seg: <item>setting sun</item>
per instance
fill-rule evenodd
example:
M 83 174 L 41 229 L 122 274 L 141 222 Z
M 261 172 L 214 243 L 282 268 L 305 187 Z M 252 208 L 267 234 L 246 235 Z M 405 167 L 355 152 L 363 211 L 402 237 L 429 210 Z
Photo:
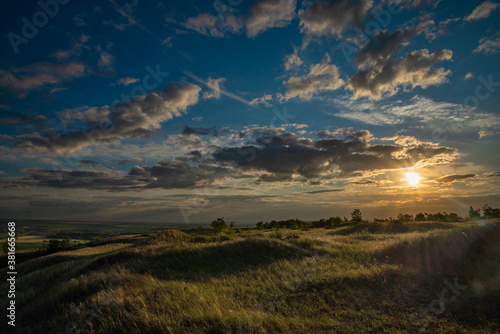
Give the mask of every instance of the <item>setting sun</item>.
M 405 179 L 408 184 L 413 187 L 418 185 L 421 179 L 422 179 L 417 173 L 413 172 L 409 172 L 405 174 Z

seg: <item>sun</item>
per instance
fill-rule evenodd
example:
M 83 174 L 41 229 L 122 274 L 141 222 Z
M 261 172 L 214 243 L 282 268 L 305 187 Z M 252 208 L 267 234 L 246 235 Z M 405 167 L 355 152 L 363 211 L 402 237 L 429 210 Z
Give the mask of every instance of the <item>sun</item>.
M 414 172 L 410 172 L 406 173 L 404 181 L 405 180 L 410 186 L 414 187 L 417 186 L 422 178 L 416 173 Z

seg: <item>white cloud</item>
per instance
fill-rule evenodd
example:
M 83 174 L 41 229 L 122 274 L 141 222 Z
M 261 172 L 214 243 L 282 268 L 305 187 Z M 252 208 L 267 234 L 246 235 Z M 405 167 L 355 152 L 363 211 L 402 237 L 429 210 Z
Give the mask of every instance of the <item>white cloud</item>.
M 480 40 L 479 46 L 472 52 L 477 53 L 484 52 L 487 54 L 495 54 L 499 52 L 500 50 L 500 38 L 493 39 L 489 39 L 485 37 Z
M 313 65 L 310 68 L 309 72 L 306 76 L 296 77 L 292 77 L 285 83 L 287 88 L 284 98 L 286 100 L 293 98 L 299 98 L 305 100 L 309 100 L 315 95 L 321 92 L 336 90 L 344 86 L 345 82 L 340 78 L 338 66 L 331 64 L 329 64 L 331 60 L 327 54 L 322 63 Z
M 165 45 L 167 47 L 172 47 L 173 45 L 171 41 L 172 41 L 173 37 L 174 36 L 170 36 L 166 38 L 162 41 L 162 45 Z
M 119 79 L 116 83 L 116 84 L 124 86 L 128 86 L 129 85 L 137 82 L 141 80 L 137 79 L 139 78 L 126 77 Z
M 206 84 L 211 90 L 210 92 L 204 92 L 203 94 L 203 98 L 206 99 L 214 98 L 215 99 L 220 99 L 221 97 L 221 87 L 222 83 L 227 79 L 223 78 L 213 79 L 209 77 Z
M 263 96 L 258 98 L 253 99 L 250 103 L 252 105 L 257 105 L 262 104 L 266 106 L 266 107 L 270 107 L 273 105 L 270 103 L 266 101 L 272 101 L 273 99 L 272 95 L 268 94 L 267 94 Z
M 298 51 L 299 50 L 295 49 L 294 53 L 291 54 L 286 56 L 284 62 L 284 66 L 287 71 L 291 69 L 296 67 L 300 67 L 303 63 L 302 59 L 298 56 Z
M 331 0 L 321 1 L 317 0 L 313 2 L 304 10 L 299 10 L 300 22 L 303 32 L 313 35 L 336 35 L 338 38 L 347 27 L 356 25 L 363 21 L 367 14 L 369 9 L 373 6 L 373 0 L 359 0 L 355 1 L 345 0 Z
M 430 86 L 443 84 L 448 81 L 448 77 L 452 72 L 443 68 L 432 69 L 433 65 L 438 62 L 446 60 L 451 60 L 453 52 L 449 50 L 439 50 L 429 55 L 428 49 L 424 49 L 408 53 L 405 58 L 390 61 L 384 64 L 374 63 L 367 68 L 357 73 L 350 78 L 348 87 L 352 90 L 354 99 L 364 96 L 376 99 L 380 99 L 387 96 L 393 96 L 399 91 L 400 87 L 408 91 L 418 86 L 424 89 Z
M 253 37 L 269 29 L 276 27 L 283 27 L 288 25 L 295 16 L 295 11 L 297 0 L 256 0 L 251 4 L 249 17 L 246 22 L 247 34 L 249 37 Z
M 422 125 L 430 129 L 445 131 L 451 133 L 467 131 L 468 132 L 475 132 L 479 130 L 486 130 L 500 126 L 500 116 L 492 113 L 478 111 L 477 109 L 460 104 L 444 102 L 437 102 L 428 98 L 417 95 L 408 101 L 402 101 L 400 100 L 388 103 L 380 101 L 376 101 L 365 99 L 355 100 L 351 100 L 346 97 L 333 100 L 333 103 L 340 111 L 332 115 L 344 118 L 354 121 L 378 126 L 387 125 L 395 125 L 404 124 L 416 126 Z
M 475 20 L 479 19 L 486 18 L 491 14 L 491 12 L 498 8 L 500 4 L 491 2 L 492 1 L 487 1 L 475 8 L 471 14 L 464 19 L 467 21 Z
M 241 18 L 231 14 L 224 16 L 224 18 L 207 13 L 204 13 L 197 16 L 188 18 L 187 21 L 181 24 L 184 27 L 195 31 L 201 34 L 209 36 L 218 37 L 226 37 L 230 34 L 239 32 L 243 26 L 243 23 Z

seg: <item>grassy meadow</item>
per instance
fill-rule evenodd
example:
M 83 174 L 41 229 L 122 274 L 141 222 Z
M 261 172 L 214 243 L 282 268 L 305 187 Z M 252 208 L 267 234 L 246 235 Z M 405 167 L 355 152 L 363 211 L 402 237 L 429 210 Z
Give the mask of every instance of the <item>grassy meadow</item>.
M 17 264 L 16 300 L 17 310 L 16 333 L 420 333 L 498 333 L 500 329 L 500 226 L 498 219 L 455 223 L 423 222 L 396 224 L 388 222 L 349 224 L 333 228 L 275 229 L 230 229 L 217 234 L 209 228 L 128 234 L 107 238 L 70 250 L 29 256 Z M 2 280 L 1 291 L 7 291 L 7 284 Z M 2 308 L 7 301 L 2 293 Z

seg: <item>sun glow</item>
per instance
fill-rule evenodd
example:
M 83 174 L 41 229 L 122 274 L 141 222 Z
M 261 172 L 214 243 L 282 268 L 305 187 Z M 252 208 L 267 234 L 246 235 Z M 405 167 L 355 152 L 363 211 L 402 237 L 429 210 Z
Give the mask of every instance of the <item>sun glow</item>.
M 421 179 L 422 179 L 417 173 L 413 172 L 409 172 L 407 173 L 406 173 L 404 181 L 405 180 L 410 186 L 414 187 L 419 185 Z

